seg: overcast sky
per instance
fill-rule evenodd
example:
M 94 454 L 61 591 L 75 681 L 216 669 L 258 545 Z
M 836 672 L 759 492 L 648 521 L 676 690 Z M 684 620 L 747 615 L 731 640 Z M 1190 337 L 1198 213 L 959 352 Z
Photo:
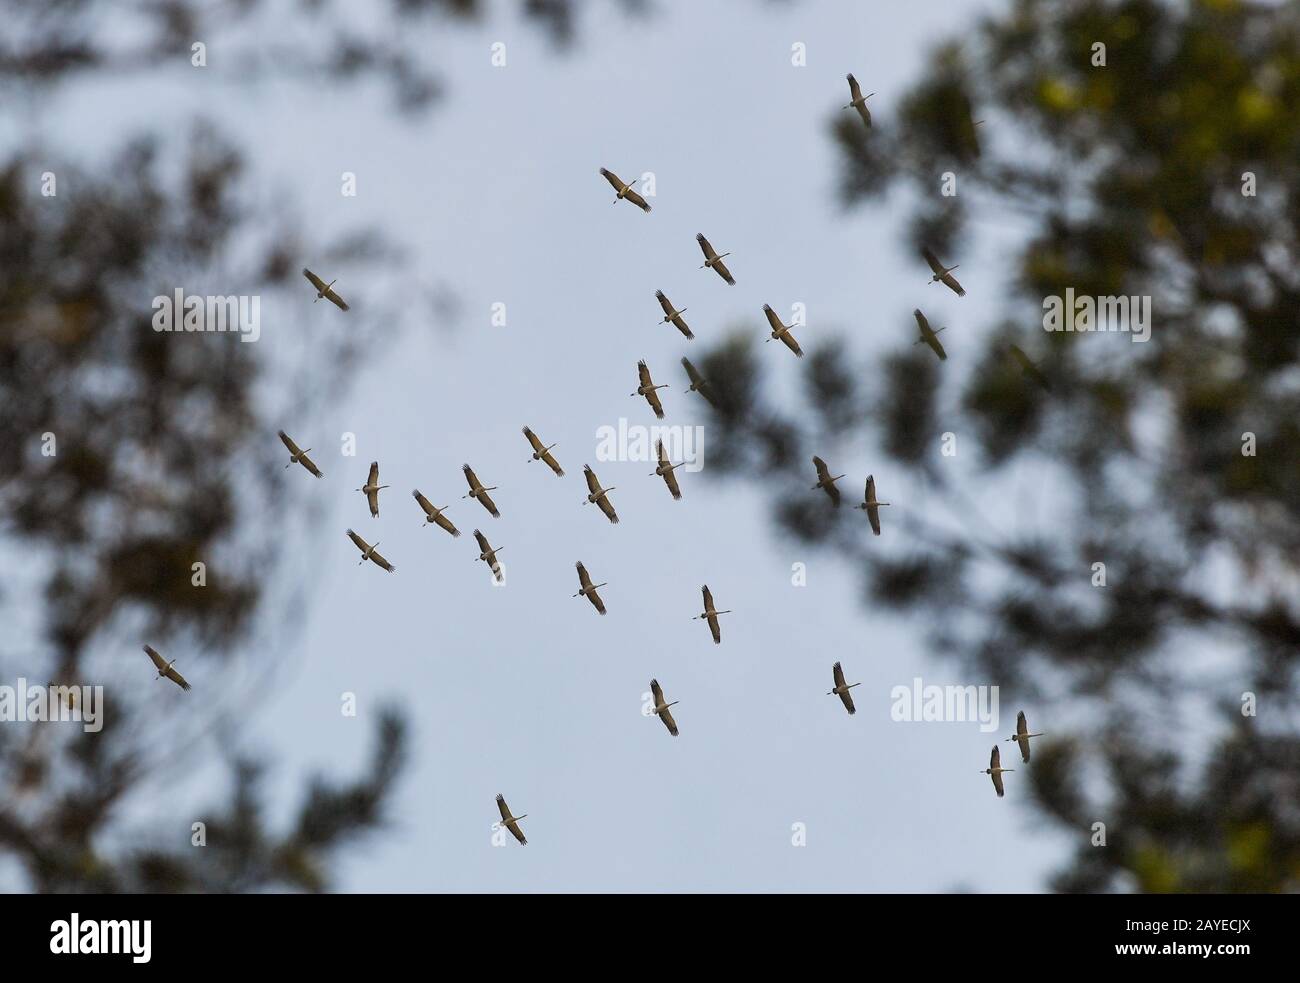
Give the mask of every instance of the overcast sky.
M 662 383 L 668 425 L 702 423 L 699 398 L 684 393 L 679 357 L 702 352 L 739 325 L 762 339 L 762 305 L 806 304 L 805 351 L 832 333 L 852 337 L 858 359 L 897 346 L 918 303 L 941 325 L 951 364 L 976 347 L 970 328 L 991 322 L 1002 281 L 990 239 L 960 258 L 966 299 L 926 286 L 926 270 L 902 245 L 900 206 L 842 211 L 835 196 L 839 163 L 827 125 L 847 100 L 846 71 L 856 73 L 880 118 L 915 79 L 928 49 L 990 4 L 966 1 L 780 4 L 735 1 L 674 5 L 641 22 L 594 3 L 568 56 L 504 11 L 478 26 L 430 30 L 429 54 L 449 89 L 426 118 L 395 117 L 386 87 L 244 86 L 179 68 L 167 86 L 130 81 L 65 90 L 41 132 L 93 155 L 140 127 L 180 133 L 196 113 L 213 118 L 246 152 L 259 194 L 286 194 L 319 242 L 369 223 L 409 251 L 402 273 L 418 292 L 452 289 L 454 313 L 417 305 L 381 336 L 351 394 L 328 418 L 283 421 L 328 475 L 310 491 L 326 505 L 313 541 L 304 629 L 273 657 L 292 667 L 240 736 L 249 748 L 274 754 L 272 781 L 287 805 L 308 770 L 353 771 L 365 760 L 379 703 L 399 698 L 411 716 L 413 761 L 392 804 L 392 830 L 347 856 L 340 887 L 360 891 L 712 890 L 1037 891 L 1071 845 L 1035 831 L 1022 773 L 1010 775 L 1001 801 L 983 774 L 990 744 L 1015 729 L 1014 681 L 973 678 L 923 653 L 922 627 L 861 605 L 859 574 L 776 533 L 761 489 L 708 479 L 709 431 L 704 431 L 704 474 L 681 474 L 684 500 L 674 502 L 646 462 L 597 462 L 597 428 L 655 423 L 644 400 L 630 398 L 640 357 Z M 931 684 L 1001 684 L 1001 722 L 993 735 L 973 724 L 891 722 L 890 690 L 919 676 Z M 303 295 L 263 301 L 261 351 L 268 359 L 292 359 L 302 336 L 277 331 L 277 318 L 367 318 L 387 284 L 343 269 L 322 269 L 354 307 L 347 315 Z M 832 462 L 852 498 L 872 471 L 882 498 L 907 509 L 913 495 L 864 432 Z M 599 166 L 630 179 L 650 170 L 658 182 L 652 215 L 612 201 Z M 595 464 L 623 519 L 614 527 L 583 501 L 582 464 Z M 528 847 L 491 845 L 498 791 L 525 820 Z M 640 709 L 652 675 L 663 684 L 682 732 L 676 740 Z M 492 588 L 469 533 L 478 526 L 503 550 L 508 585 Z M 524 423 L 558 446 L 564 479 L 526 462 Z M 463 461 L 498 490 L 499 520 L 464 500 Z M 450 508 L 462 539 L 421 525 L 411 488 Z M 699 268 L 697 231 L 730 256 L 736 287 Z M 758 350 L 785 393 L 807 367 L 773 344 Z M 573 595 L 579 558 L 603 582 L 607 618 Z M 398 574 L 358 565 L 346 526 L 378 542 Z M 697 621 L 703 582 L 726 609 L 721 647 Z M 689 311 L 693 343 L 658 321 L 657 287 Z M 375 458 L 388 484 L 377 520 L 355 490 Z M 859 686 L 853 718 L 827 693 L 836 659 Z M 339 456 L 342 432 L 357 434 L 357 457 Z M 340 196 L 342 172 L 357 174 L 357 197 Z M 358 695 L 358 717 L 339 713 L 344 691 Z M 807 587 L 791 586 L 793 563 L 807 564 Z M 793 43 L 807 45 L 807 67 L 791 66 Z M 506 44 L 506 67 L 490 64 L 492 43 Z M 507 325 L 492 326 L 492 304 L 505 303 Z M 807 846 L 792 846 L 794 823 L 805 823 Z

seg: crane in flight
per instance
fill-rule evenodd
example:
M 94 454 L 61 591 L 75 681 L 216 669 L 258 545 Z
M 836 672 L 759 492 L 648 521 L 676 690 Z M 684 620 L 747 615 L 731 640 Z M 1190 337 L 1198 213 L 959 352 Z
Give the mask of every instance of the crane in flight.
M 691 384 L 686 391 L 699 393 L 710 405 L 715 405 L 709 384 L 703 376 L 686 357 L 682 357 L 681 363 L 686 372 Z
M 850 88 L 851 102 L 842 108 L 847 109 L 855 109 L 864 123 L 869 129 L 872 125 L 872 120 L 870 112 L 865 101 L 875 94 L 874 92 L 863 96 L 859 83 L 851 73 L 846 76 Z
M 840 503 L 840 492 L 835 486 L 835 482 L 846 476 L 842 474 L 831 478 L 828 467 L 824 461 L 818 456 L 813 456 L 812 461 L 815 467 L 818 478 L 818 483 L 812 486 L 812 490 L 825 490 L 833 505 L 838 507 Z
M 422 525 L 422 527 L 431 523 L 435 524 L 446 531 L 454 537 L 458 537 L 462 534 L 451 521 L 443 514 L 447 507 L 436 508 L 419 490 L 413 490 L 413 496 L 426 516 L 426 520 Z
M 619 518 L 608 496 L 609 491 L 615 490 L 613 486 L 609 488 L 602 488 L 595 473 L 588 465 L 584 465 L 584 474 L 589 491 L 583 504 L 597 504 L 611 523 L 618 524 Z
M 680 462 L 676 464 L 671 464 L 664 447 L 662 439 L 657 441 L 657 450 L 659 463 L 652 475 L 662 476 L 674 500 L 680 500 L 682 496 L 678 482 L 673 472 L 677 468 L 682 466 L 685 462 Z
M 493 490 L 497 490 L 497 486 L 489 486 L 485 488 L 481 483 L 468 463 L 463 465 L 463 469 L 470 491 L 462 498 L 472 498 L 476 500 L 495 518 L 499 518 L 500 514 L 495 504 L 487 492 Z
M 1018 712 L 1016 729 L 1016 733 L 1011 736 L 1007 742 L 1014 742 L 1018 744 L 1024 764 L 1030 762 L 1030 738 L 1045 735 L 1041 733 L 1029 733 L 1026 716 L 1023 710 Z
M 879 536 L 881 531 L 878 507 L 889 506 L 889 502 L 880 502 L 876 500 L 876 489 L 873 475 L 869 475 L 866 480 L 864 495 L 864 501 L 856 507 L 866 512 L 874 535 Z
M 502 795 L 498 793 L 496 800 L 501 817 L 499 825 L 507 828 L 521 845 L 527 845 L 527 841 L 519 825 L 521 819 L 526 818 L 527 814 L 516 817 L 512 815 Z
M 682 316 L 686 309 L 676 309 L 661 290 L 656 290 L 655 294 L 665 314 L 660 323 L 671 323 L 688 339 L 694 339 L 693 334 Z
M 651 679 L 651 689 L 654 701 L 653 711 L 663 722 L 670 734 L 675 737 L 680 734 L 674 719 L 669 709 L 672 705 L 677 705 L 678 701 L 674 701 L 665 704 L 663 691 L 656 679 Z
M 966 291 L 951 273 L 960 266 L 944 267 L 933 251 L 927 247 L 922 249 L 922 254 L 933 274 L 928 283 L 940 282 L 951 289 L 958 297 L 965 297 Z
M 372 517 L 379 517 L 379 491 L 390 486 L 378 484 L 379 478 L 379 466 L 377 461 L 370 464 L 368 478 L 365 484 L 356 490 L 362 492 L 366 495 Z
M 349 305 L 332 289 L 333 285 L 338 280 L 334 280 L 327 284 L 318 276 L 305 267 L 302 271 L 304 276 L 308 279 L 317 292 L 315 302 L 321 299 L 326 299 L 344 311 L 349 311 Z
M 735 285 L 735 281 L 728 269 L 721 261 L 730 254 L 729 252 L 718 255 L 703 234 L 697 234 L 696 239 L 699 244 L 705 258 L 705 262 L 700 268 L 711 268 L 730 285 Z
M 989 768 L 980 772 L 984 774 L 990 775 L 998 797 L 1004 797 L 1004 790 L 1002 778 L 1003 773 L 1015 771 L 1001 767 L 999 747 L 995 744 L 992 748 Z
M 943 326 L 936 330 L 931 329 L 928 321 L 919 309 L 914 309 L 914 315 L 921 336 L 913 344 L 926 344 L 942 361 L 946 361 L 946 352 L 937 338 L 937 334 L 947 329 Z
M 503 548 L 493 548 L 485 536 L 476 528 L 473 533 L 480 549 L 478 559 L 486 563 L 491 570 L 496 581 L 500 583 L 503 579 L 501 568 L 496 556 Z
M 847 684 L 840 662 L 835 662 L 833 666 L 834 689 L 826 695 L 838 695 L 849 714 L 852 715 L 856 712 L 852 697 L 849 690 L 854 687 L 861 685 L 861 683 Z
M 792 334 L 793 325 L 785 326 L 771 307 L 765 304 L 763 309 L 771 328 L 771 334 L 764 342 L 780 339 L 797 357 L 803 358 L 803 353 L 797 341 Z
M 187 691 L 191 689 L 191 684 L 174 668 L 175 660 L 167 662 L 154 648 L 146 644 L 143 649 L 150 658 L 158 672 L 157 678 L 167 678 L 174 682 L 183 690 Z
M 307 455 L 311 448 L 299 449 L 295 442 L 283 430 L 279 430 L 278 435 L 290 453 L 290 462 L 284 466 L 287 469 L 296 463 L 300 464 L 310 473 L 318 478 L 323 478 L 322 473 Z
M 664 415 L 664 410 L 657 394 L 657 389 L 668 388 L 667 384 L 654 385 L 646 360 L 639 360 L 638 365 L 639 385 L 636 391 L 629 396 L 643 396 L 648 402 L 655 414 L 656 418 L 662 419 Z
M 703 585 L 702 591 L 704 606 L 704 611 L 690 620 L 707 620 L 715 644 L 720 644 L 721 638 L 719 616 L 728 613 L 733 613 L 729 610 L 719 611 L 715 609 L 714 601 L 709 586 Z
M 546 446 L 529 427 L 525 426 L 522 431 L 533 449 L 533 454 L 529 457 L 529 462 L 540 460 L 549 466 L 557 476 L 564 476 L 564 471 L 550 451 L 557 445 L 553 444 Z
M 395 567 L 388 562 L 377 550 L 378 542 L 372 546 L 351 529 L 347 529 L 347 535 L 361 552 L 362 557 L 358 564 L 362 564 L 368 559 L 389 573 L 395 572 Z
M 580 584 L 580 589 L 573 597 L 585 596 L 602 616 L 606 614 L 605 605 L 597 592 L 600 587 L 607 586 L 607 583 L 593 584 L 591 579 L 583 563 L 580 561 L 575 564 L 578 573 Z
M 600 173 L 617 192 L 615 203 L 620 200 L 626 200 L 640 208 L 648 214 L 652 209 L 642 196 L 634 190 L 633 184 L 624 182 L 615 174 L 602 166 Z

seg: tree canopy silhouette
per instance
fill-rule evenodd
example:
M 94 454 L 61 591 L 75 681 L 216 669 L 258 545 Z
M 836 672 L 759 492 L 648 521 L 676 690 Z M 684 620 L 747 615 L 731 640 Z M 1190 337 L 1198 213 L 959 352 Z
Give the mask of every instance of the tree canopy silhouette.
M 821 544 L 861 571 L 870 600 L 925 626 L 929 646 L 1040 708 L 1030 718 L 1052 732 L 1030 770 L 1036 809 L 1080 846 L 1053 883 L 1059 890 L 1280 891 L 1300 886 L 1300 754 L 1295 679 L 1300 630 L 1296 588 L 1300 550 L 1300 241 L 1300 7 L 1243 2 L 1160 3 L 1153 0 L 1018 0 L 958 40 L 939 46 L 891 114 L 878 104 L 872 129 L 847 112 L 831 125 L 843 161 L 842 194 L 850 206 L 908 187 L 914 204 L 904 235 L 911 251 L 928 244 L 950 263 L 971 252 L 982 219 L 1015 214 L 1027 230 L 1018 251 L 1006 255 L 1013 286 L 997 324 L 956 328 L 980 339 L 975 357 L 941 363 L 898 323 L 899 349 L 859 371 L 846 343 L 817 345 L 801 369 L 804 399 L 792 405 L 778 400 L 765 383 L 765 361 L 741 339 L 718 346 L 700 366 L 717 394 L 710 473 L 762 476 L 779 497 L 779 525 L 801 541 Z M 892 536 L 870 537 L 861 514 L 807 493 L 813 453 L 843 462 L 866 440 L 884 453 L 874 470 Z M 1152 297 L 1155 324 L 1144 345 L 1125 335 L 1044 331 L 1044 298 L 1077 295 Z M 994 513 L 1026 474 L 1051 521 Z M 958 177 L 957 196 L 939 193 L 945 171 Z M 1090 843 L 1094 822 L 1106 823 L 1106 847 Z M 955 458 L 940 453 L 945 432 L 959 441 Z M 1094 586 L 1094 563 L 1105 563 L 1106 587 Z M 982 285 L 968 271 L 962 282 L 974 294 Z

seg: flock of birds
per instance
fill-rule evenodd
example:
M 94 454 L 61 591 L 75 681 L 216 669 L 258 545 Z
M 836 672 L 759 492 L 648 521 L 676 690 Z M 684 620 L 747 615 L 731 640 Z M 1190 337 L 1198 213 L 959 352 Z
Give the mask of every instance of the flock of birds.
M 608 493 L 616 489 L 603 486 L 592 467 L 585 464 L 583 470 L 588 492 L 582 504 L 595 504 L 612 524 L 620 520 Z M 667 386 L 655 383 L 646 360 L 638 361 L 638 386 L 631 396 L 644 398 L 660 420 L 665 413 L 657 391 Z M 424 525 L 434 524 L 453 537 L 462 534 L 446 513 L 448 506 L 436 506 L 417 489 L 411 493 L 425 517 Z M 498 486 L 484 486 L 468 462 L 462 468 L 469 490 L 463 497 L 475 500 L 495 519 L 501 514 L 489 493 Z M 762 307 L 771 330 L 765 341 L 779 340 L 798 358 L 804 354 L 793 332 L 794 325 L 785 325 L 769 304 Z M 730 286 L 737 282 L 723 260 L 732 253 L 718 253 L 703 234 L 695 235 L 704 259 L 700 268 L 711 270 Z M 648 214 L 653 208 L 631 184 L 603 166 L 599 172 L 616 192 L 615 203 L 626 200 Z M 542 461 L 560 478 L 566 473 L 552 452 L 556 445 L 548 445 L 527 425 L 522 431 L 532 450 L 528 462 Z M 925 247 L 921 253 L 932 273 L 929 283 L 942 283 L 960 297 L 967 293 L 952 274 L 957 266 L 945 267 L 933 251 Z M 661 477 L 675 501 L 683 497 L 674 470 L 686 462 L 671 463 L 661 439 L 656 444 L 658 464 L 651 476 Z M 594 583 L 583 562 L 575 563 L 580 588 L 572 597 L 585 597 L 602 617 L 607 609 L 598 592 L 607 583 Z M 825 461 L 816 455 L 811 459 L 818 479 L 811 489 L 824 491 L 834 506 L 839 507 L 842 498 L 835 483 L 847 475 L 832 476 Z M 861 508 L 866 514 L 874 536 L 881 535 L 880 509 L 891 504 L 877 500 L 874 476 L 867 475 Z M 709 586 L 702 586 L 703 611 L 691 620 L 706 620 L 715 645 L 722 641 L 719 617 L 732 611 L 717 609 Z M 318 479 L 324 475 L 308 455 L 311 448 L 303 449 L 282 429 L 277 434 L 290 454 L 286 469 L 298 464 Z M 667 702 L 658 679 L 650 680 L 654 711 L 672 736 L 679 736 L 678 726 L 670 710 L 678 701 Z M 925 344 L 943 361 L 948 356 L 936 336 L 946 328 L 932 329 L 925 315 L 918 308 L 913 312 L 919 335 L 914 344 Z M 683 316 L 685 308 L 678 309 L 660 289 L 654 293 L 664 313 L 660 323 L 671 324 L 688 340 L 695 337 Z M 379 493 L 390 486 L 380 483 L 379 463 L 371 462 L 366 482 L 356 490 L 365 494 L 372 518 L 380 515 Z M 369 561 L 391 574 L 397 568 L 350 527 L 345 533 L 360 552 L 359 565 Z M 302 272 L 316 292 L 316 301 L 327 300 L 344 312 L 350 307 L 334 289 L 335 280 L 327 282 L 305 267 Z M 473 529 L 481 560 L 489 567 L 497 583 L 504 578 L 497 557 L 503 547 L 494 547 L 479 529 Z M 158 671 L 158 678 L 168 678 L 185 690 L 192 688 L 175 667 L 148 644 L 143 647 Z M 856 712 L 850 690 L 860 683 L 847 684 L 841 662 L 832 666 L 834 688 L 826 694 L 838 696 L 849 714 Z M 872 123 L 867 100 L 853 74 L 847 75 L 852 100 L 843 108 L 855 110 L 868 128 Z M 496 797 L 502 825 L 523 845 L 527 842 L 518 822 L 526 815 L 514 816 L 500 793 Z M 692 391 L 713 404 L 707 381 L 687 358 L 680 359 Z M 1008 741 L 1018 743 L 1025 763 L 1030 762 L 1030 738 L 1043 735 L 1029 732 L 1023 710 L 1017 717 L 1017 731 Z M 999 798 L 1005 794 L 1001 774 L 1015 770 L 1001 767 L 999 748 L 994 744 L 989 767 L 980 773 L 990 775 Z

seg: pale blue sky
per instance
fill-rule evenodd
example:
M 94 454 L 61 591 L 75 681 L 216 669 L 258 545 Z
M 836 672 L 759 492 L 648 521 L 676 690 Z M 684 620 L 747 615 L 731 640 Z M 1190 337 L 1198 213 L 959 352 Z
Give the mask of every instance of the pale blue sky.
M 645 401 L 631 399 L 637 359 L 646 357 L 665 390 L 666 423 L 701 423 L 697 397 L 683 394 L 679 356 L 700 354 L 739 322 L 762 338 L 762 305 L 807 304 L 806 351 L 830 333 L 851 336 L 859 360 L 897 345 L 919 303 L 942 325 L 951 367 L 976 350 L 970 330 L 992 321 L 1003 280 L 995 243 L 1016 231 L 991 221 L 961 264 L 969 296 L 961 300 L 926 286 L 924 267 L 901 246 L 901 203 L 844 213 L 835 198 L 839 161 L 827 131 L 853 70 L 885 119 L 935 43 L 991 4 L 966 1 L 778 4 L 728 2 L 663 4 L 651 20 L 630 22 L 602 3 L 585 13 L 577 49 L 559 58 L 546 40 L 502 11 L 475 28 L 419 27 L 449 93 L 424 119 L 394 117 L 386 88 L 237 83 L 181 66 L 166 87 L 132 80 L 66 90 L 27 124 L 51 142 L 99 154 L 135 128 L 161 128 L 179 142 L 195 113 L 215 119 L 249 157 L 254 194 L 301 208 L 308 242 L 373 224 L 407 251 L 407 265 L 382 279 L 330 268 L 354 310 L 347 315 L 302 296 L 264 298 L 261 355 L 292 360 L 314 318 L 367 317 L 396 282 L 456 290 L 455 323 L 413 305 L 404 324 L 385 325 L 354 390 L 329 420 L 286 419 L 285 428 L 318 451 L 322 516 L 310 535 L 305 628 L 274 656 L 286 666 L 242 736 L 251 750 L 270 750 L 285 804 L 308 769 L 356 769 L 368 753 L 374 708 L 399 697 L 411 715 L 413 761 L 392 804 L 393 830 L 348 855 L 339 887 L 360 891 L 725 890 L 1036 891 L 1069 845 L 1036 831 L 1020 773 L 999 801 L 983 775 L 990 743 L 1012 731 L 1018 698 L 1010 681 L 972 678 L 923 654 L 921 627 L 860 605 L 859 574 L 774 532 L 761 490 L 686 473 L 678 503 L 642 462 L 600 465 L 623 520 L 617 527 L 583 506 L 582 463 L 594 463 L 597 427 L 654 423 Z M 889 690 L 920 675 L 929 683 L 1002 684 L 1002 723 L 994 736 L 969 723 L 891 723 Z M 914 508 L 921 493 L 892 472 L 870 429 L 831 463 L 851 475 L 850 496 L 873 471 L 883 498 Z M 629 177 L 653 170 L 659 187 L 651 216 L 611 200 L 600 165 Z M 497 791 L 526 819 L 529 847 L 490 845 Z M 639 711 L 652 675 L 678 700 L 679 739 Z M 510 583 L 493 590 L 469 534 L 478 525 L 503 549 Z M 524 423 L 556 443 L 565 479 L 525 463 Z M 464 538 L 424 528 L 409 491 L 416 486 L 450 511 Z M 500 520 L 461 498 L 465 460 L 497 491 Z M 699 268 L 696 231 L 730 252 L 735 288 Z M 727 615 L 721 647 L 692 618 L 706 581 Z M 577 558 L 604 582 L 608 618 L 573 597 Z M 358 566 L 346 526 L 380 542 L 399 573 Z M 657 322 L 656 287 L 690 310 L 694 343 Z M 836 659 L 859 686 L 855 718 L 825 695 Z M 372 520 L 357 486 L 375 457 L 391 485 Z M 806 366 L 773 344 L 759 349 L 786 393 Z M 341 432 L 357 434 L 357 458 L 338 456 Z M 359 717 L 340 716 L 341 692 L 358 694 Z M 357 174 L 358 197 L 339 196 L 341 172 Z M 791 587 L 793 562 L 808 564 L 808 587 Z M 491 67 L 489 46 L 506 43 L 508 66 Z M 807 44 L 807 67 L 790 66 L 792 43 Z M 489 324 L 492 303 L 507 304 L 508 326 Z M 794 822 L 807 824 L 807 847 L 790 845 Z M 882 548 L 896 535 L 887 510 Z

